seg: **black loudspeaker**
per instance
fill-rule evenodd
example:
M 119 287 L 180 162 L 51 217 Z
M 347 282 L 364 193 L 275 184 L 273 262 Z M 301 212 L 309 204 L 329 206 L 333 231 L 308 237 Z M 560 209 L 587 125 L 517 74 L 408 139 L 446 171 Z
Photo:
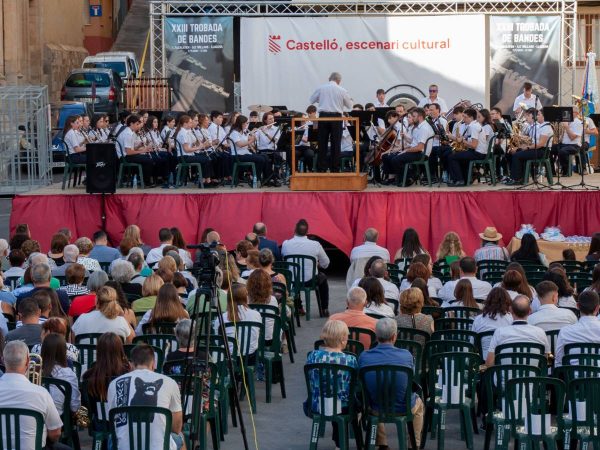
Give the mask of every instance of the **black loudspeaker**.
M 116 190 L 116 182 L 117 160 L 115 145 L 114 143 L 96 143 L 96 144 L 86 144 L 86 189 L 87 193 L 94 193 L 113 194 Z

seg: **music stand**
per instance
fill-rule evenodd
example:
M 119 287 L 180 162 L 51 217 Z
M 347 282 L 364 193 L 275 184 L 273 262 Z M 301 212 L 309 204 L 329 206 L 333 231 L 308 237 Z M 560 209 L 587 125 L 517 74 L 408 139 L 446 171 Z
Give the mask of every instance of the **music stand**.
M 600 187 L 591 185 L 585 183 L 584 178 L 584 169 L 583 158 L 584 156 L 583 147 L 585 143 L 585 122 L 587 118 L 582 115 L 582 124 L 581 149 L 579 155 L 580 166 L 579 168 L 581 179 L 579 184 L 569 186 L 569 188 L 577 189 L 582 190 L 599 190 Z M 597 114 L 589 115 L 598 129 L 598 122 L 600 115 Z M 595 146 L 598 148 L 598 139 Z M 589 163 L 587 167 L 590 167 Z
M 543 110 L 544 117 L 546 121 L 555 125 L 555 129 L 559 131 L 559 123 L 569 123 L 573 121 L 573 107 L 567 107 L 551 106 L 549 107 L 544 107 Z M 569 191 L 570 187 L 562 184 L 560 180 L 560 176 L 562 169 L 559 162 L 558 166 L 558 170 L 556 171 L 557 177 L 557 181 L 554 185 L 561 189 Z M 558 142 L 558 148 L 560 148 L 561 142 Z

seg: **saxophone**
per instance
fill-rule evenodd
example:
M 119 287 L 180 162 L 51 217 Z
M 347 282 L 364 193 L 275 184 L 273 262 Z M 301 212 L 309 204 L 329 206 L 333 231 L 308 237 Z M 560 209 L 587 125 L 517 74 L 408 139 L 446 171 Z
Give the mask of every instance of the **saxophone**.
M 460 136 L 461 138 L 460 131 L 460 125 L 463 122 L 457 122 L 454 127 L 454 136 L 456 139 L 452 141 L 450 145 L 452 148 L 454 152 L 465 151 L 467 148 L 467 144 L 465 140 L 464 140 L 460 142 L 457 140 Z
M 522 134 L 523 132 L 523 122 L 520 120 L 515 120 L 512 124 L 512 131 L 510 139 L 508 145 L 509 150 L 515 151 L 528 145 L 532 144 L 532 140 L 530 136 Z

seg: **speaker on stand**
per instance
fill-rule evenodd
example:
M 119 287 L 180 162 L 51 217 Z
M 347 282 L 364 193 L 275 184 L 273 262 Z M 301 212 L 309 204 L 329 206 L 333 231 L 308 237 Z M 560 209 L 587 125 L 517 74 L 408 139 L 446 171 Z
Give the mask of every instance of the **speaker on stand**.
M 94 143 L 86 145 L 86 192 L 90 194 L 101 194 L 101 216 L 102 228 L 105 232 L 106 226 L 106 215 L 105 198 L 106 194 L 114 194 L 116 190 L 117 158 L 115 143 Z

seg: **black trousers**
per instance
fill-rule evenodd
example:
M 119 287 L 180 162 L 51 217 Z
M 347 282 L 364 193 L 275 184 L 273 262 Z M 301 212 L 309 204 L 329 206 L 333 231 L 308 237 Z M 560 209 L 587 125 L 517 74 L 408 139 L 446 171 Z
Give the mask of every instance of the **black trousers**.
M 319 172 L 325 172 L 329 166 L 331 173 L 338 172 L 340 163 L 341 143 L 343 128 L 342 121 L 322 121 L 318 123 L 318 157 L 317 166 Z M 320 118 L 335 117 L 341 117 L 341 113 L 324 112 L 320 112 Z M 329 164 L 327 164 L 328 143 L 331 142 L 330 151 L 331 155 Z
M 456 182 L 465 182 L 467 177 L 467 173 L 469 162 L 475 160 L 480 160 L 485 159 L 486 155 L 478 152 L 473 149 L 469 149 L 464 151 L 455 152 L 448 157 L 448 164 L 449 174 L 452 180 Z
M 514 153 L 510 156 L 511 176 L 512 180 L 521 180 L 523 176 L 524 166 L 525 168 L 526 161 L 540 158 L 543 155 L 544 149 L 532 149 L 528 150 L 520 150 Z
M 562 173 L 562 175 L 566 175 L 568 170 L 569 160 L 569 156 L 579 154 L 581 153 L 581 147 L 576 145 L 566 144 L 558 144 L 556 151 L 552 150 L 558 157 Z
M 397 154 L 392 157 L 391 162 L 392 171 L 397 174 L 398 180 L 402 180 L 404 173 L 404 168 L 405 164 L 412 162 L 416 162 L 422 158 L 423 154 L 422 152 L 406 152 L 401 154 Z M 414 174 L 409 173 L 409 177 L 412 178 Z
M 130 155 L 125 157 L 125 159 L 128 163 L 132 163 L 139 164 L 142 166 L 144 178 L 144 182 L 148 184 L 150 183 L 150 178 L 156 174 L 154 173 L 155 167 L 155 163 L 153 159 L 147 154 L 140 154 L 138 155 Z
M 69 161 L 73 164 L 85 164 L 86 162 L 86 155 L 85 151 L 80 153 L 73 153 L 68 156 Z
M 160 151 L 151 155 L 155 163 L 155 174 L 163 177 L 167 181 L 169 174 L 174 174 L 176 169 L 177 164 L 177 160 L 176 156 L 172 153 L 167 151 Z
M 245 155 L 239 155 L 238 158 L 240 162 L 253 162 L 256 168 L 258 180 L 263 180 L 267 178 L 272 172 L 272 168 L 269 168 L 269 162 L 268 158 L 264 155 L 256 154 L 249 154 Z
M 452 153 L 451 147 L 444 145 L 440 146 L 436 146 L 432 147 L 432 151 L 429 157 L 429 164 L 432 175 L 438 176 L 439 167 L 441 163 L 443 171 L 448 171 L 448 158 Z
M 188 154 L 182 157 L 186 162 L 191 163 L 197 163 L 201 164 L 203 178 L 210 178 L 214 176 L 212 165 L 212 160 L 205 154 Z
M 296 160 L 296 164 L 302 160 L 304 168 L 304 172 L 312 172 L 313 166 L 314 150 L 309 146 L 304 146 L 296 145 L 295 150 Z M 292 160 L 291 153 L 291 149 L 287 153 L 287 162 L 291 169 Z
M 224 151 L 218 151 L 212 153 L 212 164 L 216 178 L 222 178 L 231 177 L 233 170 L 234 158 L 231 154 Z

